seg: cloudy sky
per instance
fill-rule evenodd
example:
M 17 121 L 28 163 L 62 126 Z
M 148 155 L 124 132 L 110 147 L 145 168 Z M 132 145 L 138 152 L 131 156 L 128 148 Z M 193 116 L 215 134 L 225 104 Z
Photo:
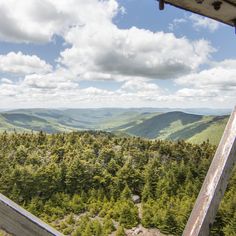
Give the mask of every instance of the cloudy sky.
M 8 0 L 0 0 L 0 108 L 47 107 L 55 108 L 68 107 L 194 107 L 231 108 L 236 104 L 236 38 L 233 28 L 167 5 L 165 11 L 159 12 L 156 0 Z

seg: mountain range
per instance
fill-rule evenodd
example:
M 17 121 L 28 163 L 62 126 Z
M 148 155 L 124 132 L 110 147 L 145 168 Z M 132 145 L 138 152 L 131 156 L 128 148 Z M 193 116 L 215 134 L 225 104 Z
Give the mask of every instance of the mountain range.
M 43 131 L 48 133 L 65 132 L 80 130 L 102 130 L 116 133 L 120 135 L 132 135 L 152 139 L 178 140 L 183 139 L 195 143 L 200 143 L 207 140 L 214 144 L 218 144 L 226 124 L 229 117 L 226 110 L 191 109 L 175 111 L 171 109 L 157 108 L 132 108 L 128 109 L 118 108 L 102 108 L 98 109 L 22 109 L 0 112 L 0 131 L 6 131 L 10 132 L 15 131 L 20 132 Z

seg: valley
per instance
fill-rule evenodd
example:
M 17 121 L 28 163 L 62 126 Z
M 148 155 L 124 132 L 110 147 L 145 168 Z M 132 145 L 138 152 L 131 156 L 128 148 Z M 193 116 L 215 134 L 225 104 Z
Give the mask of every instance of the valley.
M 88 130 L 101 130 L 115 133 L 121 136 L 136 136 L 151 139 L 176 140 L 185 140 L 194 143 L 200 143 L 208 140 L 211 143 L 216 145 L 218 144 L 229 116 L 223 115 L 218 110 L 219 115 L 214 115 L 216 112 L 208 110 L 196 111 L 203 114 L 195 114 L 187 113 L 191 110 L 177 111 L 173 111 L 170 109 L 146 108 L 132 108 L 128 109 L 116 108 L 102 108 L 100 109 L 27 109 L 23 109 L 0 112 L 0 131 L 15 132 L 23 132 L 42 131 L 48 133 L 66 132 Z

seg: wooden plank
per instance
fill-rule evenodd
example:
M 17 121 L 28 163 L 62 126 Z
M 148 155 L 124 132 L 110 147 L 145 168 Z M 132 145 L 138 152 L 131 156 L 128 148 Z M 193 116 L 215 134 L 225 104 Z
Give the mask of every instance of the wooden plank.
M 226 24 L 233 26 L 235 26 L 236 16 L 236 1 L 234 0 L 223 0 L 219 1 L 223 4 L 221 4 L 219 9 L 217 11 L 213 6 L 215 1 L 213 0 L 202 0 L 200 4 L 195 0 L 165 0 L 165 3 L 169 4 L 176 7 L 198 14 L 208 17 Z
M 30 213 L 6 197 L 4 195 L 0 194 L 0 228 L 13 235 L 18 236 L 61 236 L 64 234 L 62 234 L 51 227 Z
M 205 236 L 209 235 L 210 228 L 214 221 L 215 216 L 217 212 L 220 202 L 223 197 L 234 165 L 236 161 L 236 107 L 231 115 L 227 125 L 220 143 L 218 147 L 208 172 L 193 209 L 184 231 L 183 236 Z

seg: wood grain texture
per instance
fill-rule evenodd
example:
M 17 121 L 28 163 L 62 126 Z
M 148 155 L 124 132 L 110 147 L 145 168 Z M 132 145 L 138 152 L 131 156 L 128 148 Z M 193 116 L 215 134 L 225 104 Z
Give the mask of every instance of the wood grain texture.
M 215 10 L 213 6 L 214 2 L 214 0 L 203 0 L 201 4 L 198 4 L 196 0 L 165 0 L 165 3 L 172 5 L 176 7 L 196 13 L 201 15 L 206 16 L 226 24 L 233 26 L 235 25 L 234 21 L 236 18 L 236 1 L 234 0 L 221 0 L 221 5 L 219 10 Z
M 4 196 L 5 195 L 0 194 L 0 228 L 4 229 L 7 232 L 13 235 L 18 236 L 62 236 L 62 234 L 51 227 L 21 207 Z
M 236 107 L 231 115 L 227 125 L 220 143 L 218 147 L 208 172 L 193 209 L 184 231 L 183 236 L 205 236 L 209 235 L 210 228 L 214 221 L 215 216 L 217 212 L 220 202 L 223 197 L 234 165 L 236 161 Z

